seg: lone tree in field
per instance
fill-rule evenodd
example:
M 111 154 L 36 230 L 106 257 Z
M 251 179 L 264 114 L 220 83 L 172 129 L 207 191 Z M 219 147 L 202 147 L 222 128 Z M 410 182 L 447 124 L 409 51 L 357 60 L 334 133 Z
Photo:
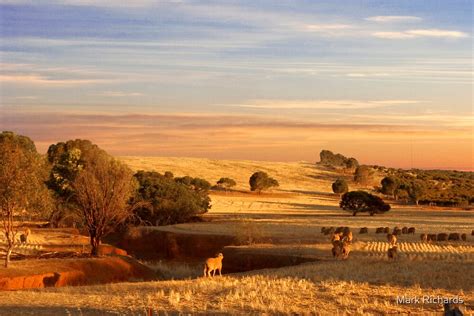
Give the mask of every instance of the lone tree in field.
M 332 188 L 333 192 L 340 195 L 347 192 L 348 191 L 348 187 L 347 182 L 343 179 L 338 179 L 332 184 Z
M 83 221 L 89 232 L 91 248 L 91 255 L 97 256 L 102 237 L 113 231 L 119 225 L 129 218 L 138 204 L 129 204 L 130 200 L 135 194 L 137 187 L 137 182 L 133 177 L 133 173 L 127 166 L 104 153 L 96 151 L 91 157 L 84 169 L 78 172 L 71 184 L 73 209 Z
M 372 216 L 375 214 L 383 213 L 389 211 L 391 207 L 387 204 L 380 198 L 367 192 L 363 191 L 352 191 L 344 194 L 341 199 L 340 203 L 340 207 L 344 210 L 352 212 L 353 216 L 360 212 L 368 212 Z
M 11 132 L 2 132 L 0 135 L 0 215 L 3 231 L 6 241 L 5 267 L 8 267 L 12 251 L 16 243 L 16 236 L 18 232 L 18 228 L 14 225 L 14 218 L 21 219 L 21 212 L 30 211 L 33 206 L 37 205 L 36 197 L 41 199 L 40 193 L 46 191 L 43 181 L 41 171 L 44 166 L 43 162 L 40 156 L 37 152 L 34 143 L 27 137 L 15 134 Z
M 217 186 L 220 188 L 225 189 L 223 190 L 228 190 L 233 187 L 237 185 L 236 184 L 235 180 L 231 179 L 232 178 L 222 177 L 224 178 L 220 178 L 217 182 Z
M 278 187 L 279 185 L 278 181 L 268 176 L 268 174 L 262 171 L 257 171 L 259 172 L 256 172 L 251 176 L 249 180 L 250 188 L 251 191 L 255 191 L 260 193 L 261 191 L 274 187 Z

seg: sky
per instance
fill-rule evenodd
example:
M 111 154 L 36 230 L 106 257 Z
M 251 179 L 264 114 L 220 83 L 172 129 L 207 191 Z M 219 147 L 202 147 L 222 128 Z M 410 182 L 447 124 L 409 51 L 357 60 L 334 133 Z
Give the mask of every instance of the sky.
M 327 149 L 357 158 L 362 163 L 407 168 L 433 168 L 473 170 L 473 45 L 472 1 L 413 0 L 385 1 L 316 1 L 308 0 L 254 1 L 44 0 L 0 0 L 0 130 L 9 130 L 28 136 L 34 140 L 40 152 L 45 152 L 50 144 L 77 138 L 90 139 L 113 155 L 194 157 L 282 161 L 318 161 L 321 149 Z

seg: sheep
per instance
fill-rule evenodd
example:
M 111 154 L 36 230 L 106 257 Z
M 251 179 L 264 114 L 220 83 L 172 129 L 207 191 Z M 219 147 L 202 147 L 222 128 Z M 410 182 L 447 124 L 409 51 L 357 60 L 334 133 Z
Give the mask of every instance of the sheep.
M 437 235 L 435 234 L 428 234 L 428 241 L 432 242 L 433 241 L 437 241 Z
M 408 230 L 408 234 L 415 234 L 416 230 L 415 227 L 409 227 Z
M 468 234 L 465 233 L 461 234 L 461 237 L 462 241 L 466 241 L 467 239 L 467 235 Z
M 402 230 L 400 228 L 396 227 L 395 227 L 392 233 L 394 235 L 400 235 L 402 234 Z
M 376 234 L 384 233 L 384 227 L 379 227 L 377 228 L 376 229 Z
M 408 232 L 408 227 L 403 227 L 402 230 L 402 234 L 407 234 Z
M 421 234 L 420 237 L 421 242 L 427 242 L 428 240 L 428 235 L 426 234 Z
M 390 230 L 389 227 L 385 227 L 383 232 L 386 234 L 388 234 Z
M 388 258 L 393 260 L 397 259 L 398 253 L 398 249 L 397 245 L 396 245 L 392 246 L 392 247 L 388 249 L 387 254 Z
M 204 264 L 204 276 L 211 276 L 211 272 L 213 272 L 212 277 L 213 275 L 214 277 L 216 269 L 221 277 L 222 273 L 221 275 L 222 265 L 222 261 L 224 257 L 222 253 L 217 253 L 216 257 L 210 258 L 207 259 Z
M 359 234 L 367 234 L 368 232 L 368 228 L 367 227 L 363 227 L 361 228 L 360 229 Z
M 460 234 L 458 233 L 450 233 L 448 237 L 448 240 L 451 241 L 458 241 L 462 238 L 460 238 Z
M 397 243 L 397 239 L 396 235 L 392 234 L 387 234 L 387 240 L 390 245 L 395 245 Z
M 447 241 L 448 239 L 448 234 L 444 233 L 439 233 L 437 236 L 436 240 L 439 241 Z

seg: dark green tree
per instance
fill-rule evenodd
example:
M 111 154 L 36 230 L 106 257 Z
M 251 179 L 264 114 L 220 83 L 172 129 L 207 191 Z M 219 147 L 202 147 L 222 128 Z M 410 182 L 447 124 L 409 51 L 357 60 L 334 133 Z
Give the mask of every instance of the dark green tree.
M 338 179 L 332 184 L 332 188 L 333 192 L 340 195 L 347 192 L 348 190 L 348 186 L 347 182 L 343 179 Z
M 376 196 L 364 191 L 352 191 L 344 194 L 341 199 L 340 203 L 340 207 L 344 210 L 352 212 L 353 216 L 360 212 L 368 212 L 372 217 L 372 215 L 386 212 L 390 210 L 390 205 L 385 203 L 382 199 Z
M 208 196 L 203 194 L 204 191 L 196 191 L 191 184 L 193 182 L 191 177 L 186 177 L 186 180 L 176 181 L 155 172 L 138 171 L 134 176 L 137 180 L 139 184 L 139 188 L 135 200 L 148 203 L 148 205 L 138 208 L 135 213 L 141 222 L 150 225 L 167 225 L 186 222 L 191 220 L 194 216 L 206 213 L 210 207 L 210 200 Z
M 236 186 L 236 181 L 230 178 L 225 177 L 221 177 L 217 182 L 217 187 L 227 190 L 228 190 L 233 187 Z
M 399 180 L 393 177 L 389 176 L 382 179 L 381 184 L 382 185 L 381 192 L 386 195 L 391 195 L 396 199 L 397 199 L 396 190 L 398 189 L 399 185 Z
M 278 181 L 275 179 L 268 176 L 268 174 L 262 171 L 257 171 L 259 172 L 256 172 L 251 176 L 249 180 L 250 188 L 251 191 L 255 191 L 260 193 L 261 191 L 274 187 L 278 187 L 279 185 Z

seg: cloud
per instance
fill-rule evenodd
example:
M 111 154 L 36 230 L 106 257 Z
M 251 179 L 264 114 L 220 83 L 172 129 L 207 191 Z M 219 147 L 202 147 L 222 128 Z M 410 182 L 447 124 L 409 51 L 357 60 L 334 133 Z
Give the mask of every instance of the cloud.
M 307 30 L 312 31 L 330 31 L 343 30 L 353 28 L 353 26 L 352 25 L 344 24 L 308 24 L 305 26 Z
M 360 109 L 377 108 L 400 105 L 415 104 L 423 102 L 419 100 L 370 100 L 366 101 L 362 100 L 282 100 L 260 99 L 255 100 L 250 100 L 241 104 L 231 104 L 226 106 L 261 109 Z
M 52 86 L 66 86 L 87 85 L 91 84 L 108 83 L 116 80 L 94 79 L 55 79 L 36 74 L 27 75 L 19 74 L 7 74 L 5 75 L 0 75 L 0 83 L 21 84 L 31 85 Z
M 375 32 L 371 34 L 375 37 L 387 39 L 404 39 L 424 37 L 439 38 L 464 38 L 470 36 L 466 32 L 448 30 L 436 29 L 415 29 L 413 30 L 402 31 L 390 32 Z
M 422 18 L 415 16 L 396 16 L 393 15 L 389 16 L 374 16 L 366 18 L 365 19 L 365 20 L 375 22 L 385 23 L 396 22 L 415 22 L 420 21 L 423 19 Z
M 136 97 L 143 96 L 143 94 L 142 93 L 134 92 L 115 91 L 114 91 L 105 91 L 99 94 L 100 96 L 109 97 Z

